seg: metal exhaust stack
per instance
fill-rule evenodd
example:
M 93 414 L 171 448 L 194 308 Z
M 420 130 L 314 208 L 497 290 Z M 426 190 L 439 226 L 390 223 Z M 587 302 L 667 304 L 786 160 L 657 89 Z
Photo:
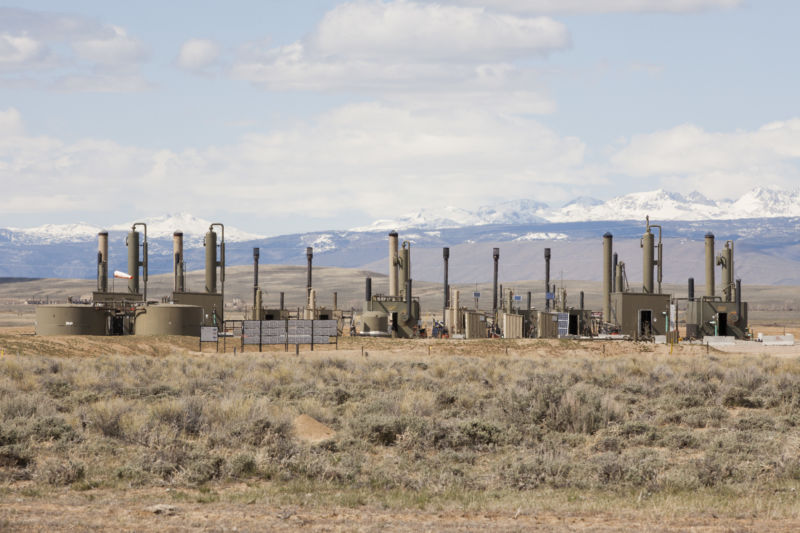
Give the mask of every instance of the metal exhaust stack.
M 145 223 L 137 222 L 132 225 L 132 228 L 126 240 L 126 244 L 128 247 L 128 274 L 132 276 L 128 283 L 128 292 L 131 294 L 139 294 L 139 267 L 142 267 L 142 278 L 144 285 L 143 299 L 146 301 L 147 297 L 148 261 L 147 229 Z M 144 238 L 142 242 L 142 259 L 140 262 L 139 249 L 139 237 L 140 233 L 136 230 L 137 225 L 144 227 Z
M 654 267 L 654 235 L 650 232 L 649 216 L 647 219 L 646 231 L 641 240 L 640 244 L 643 250 L 643 292 L 646 294 L 652 294 L 654 291 L 654 275 L 653 271 Z
M 531 310 L 532 296 L 532 295 L 531 291 L 528 291 L 527 294 L 527 298 L 526 303 L 527 305 L 526 310 L 529 311 Z
M 174 292 L 185 292 L 185 269 L 183 243 L 183 232 L 179 231 L 175 231 L 173 234 L 173 256 Z
M 217 280 L 216 273 L 217 258 L 216 254 L 217 240 L 217 235 L 214 231 L 210 230 L 206 233 L 204 240 L 205 252 L 205 291 L 208 293 L 216 293 L 216 284 Z
M 610 324 L 611 290 L 611 279 L 613 235 L 608 231 L 603 237 L 603 284 L 602 288 L 603 292 L 603 321 Z
M 545 311 L 549 313 L 550 305 L 550 300 L 547 295 L 550 291 L 550 270 L 551 248 L 544 248 L 545 268 Z
M 625 266 L 625 262 L 618 262 L 615 268 L 614 277 L 614 284 L 618 290 L 615 292 L 625 292 L 624 283 L 624 278 L 623 274 Z
M 690 301 L 694 301 L 695 297 L 695 295 L 694 278 L 688 278 L 688 300 Z
M 449 262 L 449 258 L 450 252 L 449 247 L 443 247 L 443 267 L 444 271 L 443 290 L 444 294 L 443 303 L 443 312 L 448 308 L 449 304 L 449 285 L 448 280 Z
M 306 247 L 307 267 L 307 296 L 310 295 L 312 287 L 312 269 L 313 251 L 313 247 Z
M 735 283 L 735 294 L 737 313 L 737 322 L 742 320 L 742 293 L 741 295 L 742 288 L 741 279 L 737 279 Z
M 493 277 L 493 305 L 492 310 L 496 313 L 498 306 L 498 275 L 499 257 L 500 255 L 499 248 L 493 248 L 493 260 L 494 264 Z
M 260 304 L 257 303 L 256 297 L 259 291 L 259 267 L 260 249 L 257 247 L 253 247 L 254 273 L 254 279 L 253 283 L 254 297 L 254 309 L 260 309 Z
M 396 231 L 389 232 L 389 297 L 397 297 L 399 292 L 398 279 L 398 273 L 397 269 L 398 265 L 398 235 Z
M 409 299 L 410 297 L 406 289 L 407 284 L 411 277 L 410 250 L 411 244 L 407 241 L 402 242 L 401 255 L 399 260 L 401 269 L 401 281 L 403 289 L 403 295 L 405 299 Z
M 98 233 L 97 278 L 97 287 L 98 291 L 104 293 L 108 292 L 108 231 L 102 231 Z
M 725 302 L 729 302 L 733 301 L 735 286 L 734 281 L 734 273 L 733 240 L 726 241 L 723 249 L 717 258 L 716 264 L 721 266 L 722 291 L 724 296 Z
M 365 281 L 365 302 L 370 302 L 372 298 L 372 281 L 371 277 L 367 277 Z
M 705 291 L 705 296 L 709 298 L 713 298 L 715 294 L 715 287 L 714 254 L 714 234 L 709 232 L 705 236 L 705 274 L 706 278 Z
M 612 273 L 614 273 L 611 282 L 612 284 L 611 289 L 611 293 L 620 291 L 620 284 L 617 283 L 617 279 L 616 275 L 618 262 L 618 255 L 615 251 L 613 254 L 612 267 Z
M 283 311 L 285 307 L 284 292 L 280 292 L 279 299 L 279 308 L 282 312 Z
M 412 296 L 412 279 L 407 279 L 405 286 L 406 299 L 407 309 L 407 320 L 410 322 L 412 318 L 413 307 Z

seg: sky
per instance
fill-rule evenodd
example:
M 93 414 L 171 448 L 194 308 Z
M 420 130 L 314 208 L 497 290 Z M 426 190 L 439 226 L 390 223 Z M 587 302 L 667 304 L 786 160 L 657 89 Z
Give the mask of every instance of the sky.
M 134 2 L 27 0 L 0 4 L 0 228 L 83 222 L 104 226 L 167 213 L 185 212 L 265 235 L 355 227 L 422 209 L 449 205 L 467 209 L 525 197 L 557 206 L 581 195 L 605 200 L 626 193 L 660 188 L 685 193 L 696 190 L 713 199 L 734 198 L 761 184 L 790 189 L 800 185 L 800 70 L 798 66 L 800 3 L 789 0 L 510 0 L 204 1 Z

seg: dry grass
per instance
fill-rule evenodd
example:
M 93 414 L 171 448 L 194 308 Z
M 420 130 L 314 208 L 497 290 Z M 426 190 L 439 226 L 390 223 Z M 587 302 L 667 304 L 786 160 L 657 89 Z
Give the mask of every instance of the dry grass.
M 363 358 L 357 340 L 347 340 L 341 352 L 203 354 L 149 350 L 157 355 L 114 355 L 71 357 L 48 355 L 6 356 L 0 360 L 0 501 L 22 497 L 43 499 L 55 491 L 113 493 L 134 489 L 170 488 L 173 500 L 208 502 L 266 501 L 297 505 L 329 506 L 374 506 L 401 509 L 508 509 L 523 505 L 556 512 L 623 512 L 642 510 L 674 517 L 709 511 L 724 516 L 797 517 L 796 489 L 800 484 L 800 363 L 792 359 L 726 356 L 679 350 L 673 355 L 634 352 L 635 346 L 546 342 L 397 342 L 369 340 Z M 294 437 L 291 420 L 304 412 L 336 430 L 336 438 L 314 446 L 303 443 Z

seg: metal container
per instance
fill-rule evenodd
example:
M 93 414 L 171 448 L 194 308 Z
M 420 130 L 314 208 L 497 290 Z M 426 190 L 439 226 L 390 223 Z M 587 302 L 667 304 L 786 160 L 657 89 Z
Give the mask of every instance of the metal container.
M 372 311 L 367 311 L 362 314 L 362 334 L 387 334 L 389 327 L 389 317 L 387 313 Z
M 134 330 L 136 335 L 167 335 L 200 336 L 200 328 L 203 323 L 203 308 L 198 306 L 171 304 L 156 304 L 147 306 L 137 311 Z
M 107 314 L 105 308 L 77 305 L 41 305 L 36 308 L 36 334 L 42 336 L 65 335 L 92 335 L 103 336 L 107 334 Z

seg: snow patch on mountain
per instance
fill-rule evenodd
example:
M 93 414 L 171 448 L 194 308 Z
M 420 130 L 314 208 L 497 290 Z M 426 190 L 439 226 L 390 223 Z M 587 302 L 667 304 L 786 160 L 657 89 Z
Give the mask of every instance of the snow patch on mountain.
M 563 233 L 543 232 L 530 232 L 526 234 L 513 239 L 514 242 L 536 241 L 543 240 L 567 240 L 569 236 Z
M 182 212 L 175 214 L 167 214 L 155 217 L 148 217 L 135 221 L 147 223 L 147 230 L 148 238 L 171 238 L 174 232 L 179 230 L 183 232 L 185 239 L 196 240 L 203 237 L 208 230 L 212 222 L 192 215 L 188 213 Z M 225 240 L 229 242 L 240 242 L 266 238 L 264 236 L 244 231 L 230 226 L 225 226 Z M 114 231 L 130 231 L 134 221 L 115 225 L 109 228 Z M 214 229 L 219 232 L 219 227 Z
M 303 235 L 300 240 L 303 247 L 312 247 L 314 253 L 322 253 L 336 250 L 337 248 L 333 235 L 329 234 L 324 234 L 320 235 L 316 234 L 312 234 L 308 235 Z
M 73 224 L 65 224 L 61 225 L 53 224 L 47 224 L 31 228 L 9 228 L 9 241 L 27 244 L 44 244 L 78 242 L 84 242 L 88 240 L 95 239 L 101 228 L 87 223 L 80 222 Z
M 445 207 L 439 210 L 425 209 L 393 219 L 385 219 L 351 231 L 405 230 L 410 228 L 431 229 L 445 229 L 493 224 L 519 224 L 549 222 L 553 223 L 632 220 L 643 220 L 648 216 L 654 221 L 681 221 L 730 220 L 752 218 L 800 217 L 800 190 L 785 190 L 775 187 L 757 187 L 735 200 L 713 200 L 696 191 L 684 195 L 662 189 L 632 193 L 615 197 L 605 202 L 594 198 L 578 197 L 558 208 L 548 208 L 546 204 L 532 200 L 522 199 L 490 206 L 485 206 L 473 211 L 452 207 Z

